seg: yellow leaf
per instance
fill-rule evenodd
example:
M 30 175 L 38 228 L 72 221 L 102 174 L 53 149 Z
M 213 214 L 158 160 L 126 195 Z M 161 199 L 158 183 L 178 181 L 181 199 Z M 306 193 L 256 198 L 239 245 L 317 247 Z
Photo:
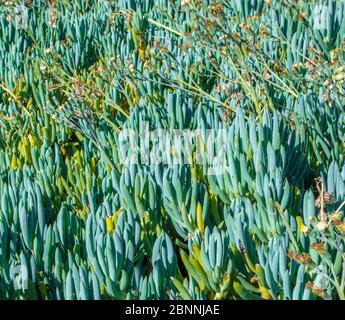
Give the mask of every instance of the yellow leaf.
M 197 260 L 204 269 L 205 269 L 205 265 L 204 264 L 201 256 L 201 252 L 199 248 L 196 244 L 193 244 L 192 246 L 195 256 Z
M 36 142 L 36 141 L 35 137 L 30 134 L 29 133 L 28 138 L 30 142 L 31 146 L 34 146 Z
M 110 233 L 112 233 L 114 229 L 114 225 L 113 222 L 112 217 L 107 216 L 106 219 L 107 232 Z
M 24 156 L 24 146 L 22 141 L 18 143 L 18 149 L 23 156 Z
M 24 155 L 23 153 L 26 162 L 31 163 L 31 151 L 30 153 L 31 149 L 30 144 L 28 137 L 24 136 L 23 141 L 23 147 Z
M 304 226 L 303 219 L 299 216 L 297 216 L 296 219 L 297 224 L 298 232 L 302 232 L 302 230 Z
M 18 158 L 17 159 L 17 168 L 20 168 L 21 169 L 23 165 L 21 160 Z
M 202 214 L 202 206 L 200 202 L 198 200 L 197 211 L 197 224 L 198 228 L 201 233 L 204 233 L 204 228 L 205 228 L 203 219 Z
M 97 157 L 93 156 L 90 161 L 90 169 L 93 174 L 95 170 L 97 165 L 96 158 Z
M 136 29 L 132 27 L 131 30 L 132 38 L 135 44 L 135 46 L 138 46 L 138 42 Z
M 48 298 L 48 297 L 45 284 L 42 282 L 40 282 L 39 285 L 39 290 L 41 294 L 42 299 L 45 300 Z
M 146 51 L 145 34 L 143 33 L 140 34 L 139 45 L 139 54 L 142 60 L 145 60 L 146 52 Z
M 267 300 L 271 299 L 271 297 L 270 293 L 268 289 L 264 287 L 261 287 L 260 289 L 261 297 Z
M 118 219 L 119 216 L 123 209 L 121 206 L 112 216 L 111 218 L 113 223 L 114 227 L 116 227 Z
M 15 170 L 17 169 L 17 158 L 15 154 L 13 154 L 11 161 L 11 168 Z
M 249 257 L 246 251 L 244 252 L 243 253 L 244 257 L 246 262 L 246 264 L 249 268 L 251 271 L 255 273 L 256 271 L 255 267 L 253 263 Z
M 217 197 L 213 194 L 211 192 L 210 197 L 210 208 L 211 214 L 217 225 L 221 223 L 221 220 L 219 214 L 218 208 L 218 204 Z

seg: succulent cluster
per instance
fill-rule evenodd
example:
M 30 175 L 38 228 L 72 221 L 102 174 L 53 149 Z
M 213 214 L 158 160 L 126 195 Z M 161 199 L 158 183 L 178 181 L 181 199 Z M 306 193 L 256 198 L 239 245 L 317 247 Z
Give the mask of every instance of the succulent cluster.
M 340 0 L 303 1 L 299 0 L 107 0 L 44 0 L 16 1 L 0 1 L 0 216 L 0 299 L 328 299 L 345 299 L 345 2 Z M 165 145 L 164 138 L 189 131 L 195 134 L 188 137 L 185 161 L 175 161 L 181 145 Z M 210 155 L 220 158 L 217 169 L 199 160 Z M 162 143 L 167 151 L 162 162 L 156 151 Z M 209 143 L 206 137 L 209 132 L 222 133 Z M 125 131 L 136 135 L 134 147 Z

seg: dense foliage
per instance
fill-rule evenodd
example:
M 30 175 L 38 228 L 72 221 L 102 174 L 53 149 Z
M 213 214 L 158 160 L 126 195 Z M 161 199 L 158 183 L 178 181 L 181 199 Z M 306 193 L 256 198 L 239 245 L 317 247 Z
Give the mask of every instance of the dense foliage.
M 345 155 L 345 66 L 345 2 L 338 0 L 181 0 L 46 0 L 27 0 L 22 4 L 18 1 L 0 1 L 0 299 L 345 299 Z M 122 137 L 125 130 L 133 132 L 145 144 L 145 125 L 151 132 L 159 129 L 168 134 L 184 129 L 205 134 L 208 129 L 226 132 L 226 138 L 215 143 L 200 146 L 198 139 L 191 139 L 191 151 L 186 163 L 174 163 L 174 149 L 164 162 L 150 161 L 143 152 L 133 161 L 123 161 L 128 152 L 128 141 Z M 199 147 L 206 154 L 223 154 L 228 167 L 220 172 L 211 172 L 196 160 L 195 153 Z

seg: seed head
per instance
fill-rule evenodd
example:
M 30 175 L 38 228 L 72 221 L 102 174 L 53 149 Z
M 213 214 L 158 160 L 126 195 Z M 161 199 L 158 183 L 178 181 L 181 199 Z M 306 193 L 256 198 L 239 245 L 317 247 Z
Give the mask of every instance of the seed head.
M 316 226 L 317 228 L 320 232 L 324 232 L 327 228 L 327 223 L 323 221 L 319 221 L 321 222 L 318 222 Z

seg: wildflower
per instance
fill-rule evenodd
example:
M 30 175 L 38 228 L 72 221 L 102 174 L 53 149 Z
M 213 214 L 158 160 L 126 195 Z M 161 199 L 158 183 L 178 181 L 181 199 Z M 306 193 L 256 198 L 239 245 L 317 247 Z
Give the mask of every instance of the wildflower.
M 56 12 L 52 11 L 50 12 L 50 16 L 48 20 L 48 24 L 53 28 L 56 28 L 57 26 L 57 22 L 58 14 Z
M 300 14 L 299 12 L 298 18 L 303 21 L 303 19 L 304 21 L 306 17 L 306 13 L 305 12 L 301 12 Z
M 223 114 L 223 119 L 224 123 L 229 123 L 230 121 L 230 117 L 231 113 L 229 109 L 226 109 Z
M 292 259 L 301 264 L 308 264 L 312 263 L 312 258 L 311 260 L 310 254 L 306 253 L 302 253 L 300 254 L 295 252 L 289 251 L 287 255 L 290 259 Z
M 305 225 L 303 225 L 302 230 L 301 228 L 302 233 L 306 234 L 311 230 Z
M 316 67 L 311 62 L 307 61 L 305 64 L 305 65 L 309 71 L 314 71 Z
M 250 20 L 253 21 L 259 21 L 260 20 L 260 16 L 259 13 L 258 13 L 254 14 L 254 15 L 249 17 Z
M 212 15 L 216 16 L 221 14 L 223 11 L 223 7 L 221 3 L 217 3 L 219 4 L 216 4 L 210 7 L 210 11 Z
M 323 211 L 323 206 L 329 204 L 333 202 L 334 198 L 335 197 L 331 194 L 333 193 L 325 192 L 323 190 L 323 186 L 321 177 L 314 180 L 316 180 L 316 187 L 319 194 L 319 195 L 315 201 L 315 206 L 322 209 L 320 210 Z M 321 183 L 321 188 L 320 186 Z M 323 213 L 322 211 L 321 213 Z
M 269 71 L 266 70 L 263 74 L 263 78 L 266 80 L 268 80 L 272 78 L 272 77 Z
M 341 224 L 341 220 L 339 219 L 335 219 L 337 220 L 331 220 L 330 222 L 334 223 L 332 224 L 336 226 L 342 225 Z
M 325 250 L 324 246 L 320 243 L 315 242 L 311 244 L 311 248 L 317 251 L 318 253 L 323 254 L 327 251 Z
M 330 92 L 328 90 L 324 93 L 323 93 L 322 97 L 329 107 L 332 107 L 333 106 L 333 102 L 330 96 Z M 329 86 L 332 87 L 332 85 Z
M 324 298 L 326 294 L 325 290 L 320 287 L 315 286 L 312 282 L 309 281 L 306 285 L 306 288 L 310 290 L 312 290 L 313 293 L 318 296 Z
M 340 73 L 342 74 L 338 74 L 335 76 L 335 80 L 338 81 L 343 81 L 345 78 L 345 73 Z
M 302 68 L 304 66 L 303 63 L 299 62 L 299 63 L 292 64 L 294 65 L 291 67 L 296 68 Z
M 262 37 L 266 38 L 268 36 L 268 32 L 266 28 L 262 26 L 259 28 L 259 33 Z
M 188 0 L 184 0 L 181 2 L 181 6 L 184 7 L 189 6 L 190 5 L 190 1 Z
M 144 64 L 144 68 L 147 68 L 152 67 L 152 63 L 148 60 L 146 60 Z
M 220 84 L 215 88 L 215 92 L 217 93 L 220 93 L 222 90 L 222 84 Z
M 321 222 L 318 222 L 316 226 L 317 228 L 320 232 L 324 232 L 327 228 L 327 223 L 323 221 L 319 221 Z
M 129 70 L 132 74 L 134 71 L 134 66 L 135 65 L 131 64 L 129 66 Z
M 230 93 L 231 98 L 239 100 L 239 99 L 243 99 L 244 97 L 244 95 L 240 92 L 235 90 Z
M 190 65 L 189 71 L 192 73 L 196 73 L 197 72 L 197 68 L 193 65 L 191 67 Z
M 82 97 L 85 95 L 85 91 L 83 86 L 81 82 L 80 82 L 76 79 L 74 79 L 72 83 L 72 86 L 75 93 L 77 97 L 81 98 Z
M 345 233 L 345 223 L 339 223 L 341 224 L 337 224 L 336 227 L 341 233 Z
M 40 65 L 40 69 L 43 73 L 46 69 L 46 65 L 43 63 L 41 63 Z
M 335 221 L 340 219 L 341 217 L 341 213 L 337 211 L 335 212 L 331 215 L 331 220 Z
M 248 31 L 253 32 L 252 26 L 248 24 L 244 23 L 241 23 L 240 26 L 241 29 Z

